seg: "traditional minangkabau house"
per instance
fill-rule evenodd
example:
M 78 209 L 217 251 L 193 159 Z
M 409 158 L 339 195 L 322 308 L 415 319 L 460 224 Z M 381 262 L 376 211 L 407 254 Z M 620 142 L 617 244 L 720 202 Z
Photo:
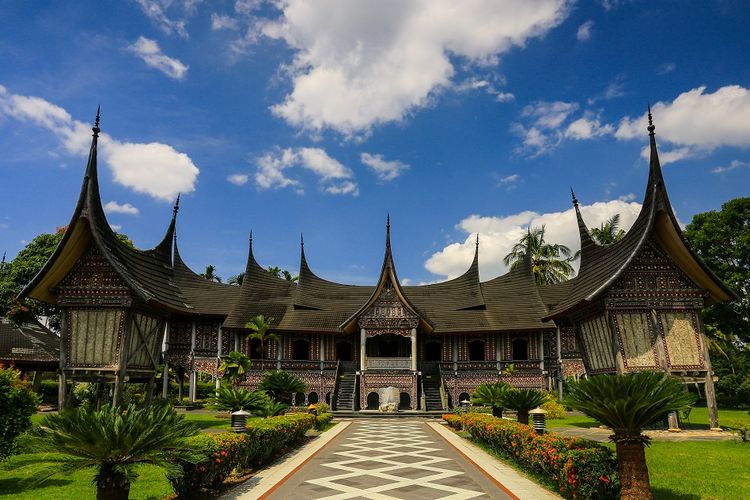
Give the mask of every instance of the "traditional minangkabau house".
M 32 321 L 16 324 L 6 317 L 0 317 L 0 366 L 11 366 L 19 370 L 23 373 L 35 372 L 34 382 L 37 387 L 41 380 L 40 373 L 50 371 L 55 372 L 59 366 L 59 351 L 60 339 L 56 334 L 37 321 Z
M 344 285 L 325 280 L 310 270 L 302 242 L 298 283 L 275 277 L 254 260 L 252 237 L 242 286 L 213 283 L 190 270 L 179 255 L 175 230 L 177 204 L 164 238 L 153 250 L 135 250 L 116 238 L 102 211 L 96 172 L 97 121 L 81 195 L 72 220 L 55 254 L 22 295 L 62 306 L 64 316 L 60 364 L 62 380 L 94 380 L 114 382 L 116 396 L 125 381 L 152 381 L 162 353 L 164 362 L 190 377 L 189 400 L 195 400 L 196 372 L 217 374 L 221 357 L 236 349 L 255 361 L 242 386 L 257 387 L 264 369 L 280 369 L 297 374 L 307 385 L 307 394 L 296 394 L 295 403 L 304 404 L 325 400 L 339 410 L 362 410 L 378 408 L 378 389 L 395 386 L 401 394 L 401 408 L 415 410 L 442 410 L 469 397 L 479 383 L 503 380 L 520 387 L 555 388 L 569 375 L 629 372 L 636 370 L 664 370 L 683 378 L 686 383 L 704 383 L 713 425 L 717 426 L 713 382 L 700 313 L 704 306 L 733 299 L 737 296 L 712 273 L 687 245 L 669 203 L 656 148 L 653 124 L 649 125 L 651 152 L 648 182 L 641 214 L 622 240 L 604 247 L 593 242 L 573 196 L 582 247 L 580 271 L 574 279 L 555 285 L 537 286 L 529 260 L 504 275 L 484 282 L 479 279 L 479 240 L 472 263 L 463 275 L 445 282 L 420 286 L 403 286 L 398 278 L 390 241 L 390 219 L 386 226 L 385 253 L 380 276 L 375 286 Z M 263 314 L 281 341 L 261 344 L 247 339 L 249 320 Z

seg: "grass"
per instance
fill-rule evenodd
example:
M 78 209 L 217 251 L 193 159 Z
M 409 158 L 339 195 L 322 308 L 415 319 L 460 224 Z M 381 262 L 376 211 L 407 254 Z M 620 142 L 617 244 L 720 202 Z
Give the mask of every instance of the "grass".
M 668 442 L 653 442 L 646 450 L 646 455 L 655 500 L 730 499 L 750 498 L 750 470 L 748 466 L 750 454 L 750 444 L 733 441 L 712 441 Z
M 12 456 L 3 465 L 4 470 L 0 470 L 0 498 L 12 498 L 16 500 L 36 500 L 40 498 L 71 499 L 91 498 L 95 496 L 95 487 L 92 482 L 95 471 L 91 469 L 77 471 L 71 474 L 62 474 L 53 476 L 42 484 L 37 484 L 35 480 L 44 470 L 48 466 L 39 462 L 48 454 L 40 453 L 30 453 Z M 173 490 L 167 478 L 164 470 L 152 465 L 144 465 L 137 468 L 138 479 L 132 483 L 129 498 L 135 500 L 160 499 L 172 494 Z M 23 468 L 17 467 L 23 463 L 34 462 Z
M 569 412 L 564 419 L 550 420 L 546 420 L 546 427 L 552 429 L 562 427 L 571 427 L 590 428 L 600 426 L 599 422 L 585 415 L 575 412 Z M 732 428 L 738 423 L 750 424 L 750 415 L 747 410 L 727 409 L 719 409 L 719 421 L 721 426 L 725 428 Z M 691 412 L 688 421 L 683 421 L 683 428 L 702 429 L 707 429 L 709 425 L 708 411 L 706 407 L 694 407 Z

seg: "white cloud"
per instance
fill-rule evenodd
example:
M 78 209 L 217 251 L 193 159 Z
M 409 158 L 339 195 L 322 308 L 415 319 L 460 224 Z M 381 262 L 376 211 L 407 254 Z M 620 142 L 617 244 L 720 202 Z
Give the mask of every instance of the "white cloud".
M 495 100 L 499 102 L 509 102 L 515 100 L 515 95 L 511 93 L 504 92 L 500 92 L 496 94 L 495 95 Z
M 185 39 L 189 37 L 186 27 L 187 22 L 184 17 L 174 19 L 168 15 L 167 11 L 174 7 L 176 9 L 181 8 L 183 15 L 193 14 L 197 2 L 193 0 L 176 1 L 172 0 L 135 0 L 140 7 L 143 13 L 163 31 L 166 35 L 176 35 Z
M 249 178 L 250 177 L 246 174 L 232 174 L 227 177 L 228 182 L 229 182 L 235 185 L 240 186 L 244 185 L 248 182 Z
M 115 201 L 109 201 L 103 206 L 105 213 L 115 213 L 131 215 L 135 215 L 139 214 L 139 209 L 131 204 L 130 203 L 120 204 Z
M 677 148 L 674 154 L 681 158 L 711 151 L 719 147 L 728 146 L 744 148 L 750 147 L 750 90 L 737 84 L 718 88 L 714 93 L 705 93 L 706 87 L 702 86 L 683 93 L 671 102 L 657 102 L 652 108 L 658 139 Z M 643 139 L 647 125 L 647 114 L 635 118 L 625 117 L 620 122 L 615 135 L 618 139 Z
M 732 171 L 736 169 L 750 167 L 750 163 L 737 160 L 732 160 L 729 165 L 724 167 L 720 166 L 716 167 L 710 171 L 713 173 L 718 174 L 726 173 Z
M 572 113 L 578 110 L 579 104 L 560 101 L 550 102 L 539 101 L 526 106 L 521 113 L 521 120 L 525 123 L 515 123 L 512 127 L 512 131 L 522 138 L 523 142 L 520 150 L 534 156 L 546 153 L 555 148 L 564 138 L 563 132 L 559 129 Z
M 466 234 L 464 241 L 449 244 L 428 258 L 424 267 L 429 271 L 449 279 L 461 275 L 468 267 L 474 255 L 476 233 L 480 234 L 480 271 L 483 279 L 489 279 L 508 271 L 502 260 L 526 232 L 528 227 L 546 226 L 545 241 L 567 245 L 574 253 L 581 247 L 574 208 L 565 211 L 541 214 L 531 211 L 527 211 L 505 216 L 488 216 L 472 215 L 460 221 L 456 227 Z M 579 206 L 588 227 L 595 227 L 619 212 L 621 218 L 621 227 L 627 230 L 631 226 L 640 210 L 641 204 L 617 200 Z
M 372 170 L 380 181 L 387 182 L 395 179 L 411 167 L 410 166 L 402 162 L 394 160 L 390 161 L 384 159 L 382 155 L 379 154 L 361 153 L 360 159 L 362 163 Z
M 140 36 L 137 41 L 127 48 L 138 56 L 149 66 L 158 70 L 169 77 L 178 80 L 182 80 L 185 76 L 188 70 L 188 66 L 176 59 L 163 54 L 157 42 L 153 40 Z
M 279 18 L 262 22 L 239 42 L 240 46 L 259 34 L 270 38 L 282 40 L 296 52 L 293 62 L 285 68 L 293 87 L 283 102 L 272 107 L 272 112 L 294 126 L 315 131 L 329 128 L 350 136 L 366 133 L 375 125 L 402 120 L 410 113 L 431 103 L 440 91 L 451 86 L 455 71 L 453 58 L 459 58 L 474 67 L 496 65 L 500 56 L 515 47 L 522 47 L 529 39 L 542 36 L 567 17 L 569 2 L 565 0 L 468 0 L 460 3 L 450 0 L 433 0 L 372 2 L 364 0 L 343 2 L 334 1 L 286 0 L 277 4 L 282 12 Z M 508 100 L 511 96 L 504 94 L 499 100 Z
M 599 118 L 587 113 L 582 117 L 570 123 L 567 127 L 564 134 L 565 138 L 580 140 L 584 140 L 607 135 L 611 135 L 615 128 L 610 124 L 606 124 L 602 125 Z
M 115 182 L 133 190 L 164 201 L 173 201 L 178 194 L 193 192 L 199 171 L 192 161 L 186 154 L 178 152 L 169 145 L 158 143 L 128 143 L 119 141 L 102 132 L 100 136 L 100 157 L 112 172 Z M 6 88 L 0 85 L 0 114 L 19 121 L 31 123 L 51 131 L 61 142 L 62 146 L 68 153 L 82 156 L 87 155 L 91 139 L 91 130 L 90 126 L 72 118 L 66 110 L 39 97 L 18 95 L 8 92 Z
M 216 13 L 212 13 L 211 18 L 211 29 L 215 31 L 222 30 L 234 30 L 238 29 L 239 25 L 238 20 L 227 15 L 221 15 Z
M 676 64 L 672 62 L 667 62 L 669 63 L 664 63 L 659 65 L 657 69 L 657 74 L 662 75 L 667 74 L 673 72 L 676 68 Z
M 284 172 L 294 167 L 300 167 L 313 173 L 318 177 L 321 190 L 329 194 L 358 196 L 359 192 L 358 186 L 350 169 L 331 157 L 322 148 L 289 148 L 285 149 L 277 149 L 256 159 L 257 170 L 255 176 L 256 185 L 261 189 L 279 189 L 289 187 L 293 188 L 299 194 L 304 194 L 304 187 L 301 181 L 286 176 Z
M 594 20 L 589 20 L 584 23 L 580 25 L 576 33 L 576 37 L 578 41 L 587 41 L 591 38 L 592 30 L 594 24 Z
M 628 202 L 637 199 L 637 195 L 633 193 L 627 193 L 629 194 L 622 195 L 618 197 L 618 200 Z
M 520 175 L 518 174 L 513 174 L 505 177 L 499 178 L 499 182 L 503 184 L 513 184 L 519 181 L 520 179 Z

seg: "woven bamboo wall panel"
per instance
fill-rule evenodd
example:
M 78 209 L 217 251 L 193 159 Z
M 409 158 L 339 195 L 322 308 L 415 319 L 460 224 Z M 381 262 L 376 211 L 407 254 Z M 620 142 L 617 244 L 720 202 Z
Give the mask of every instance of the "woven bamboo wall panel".
M 68 363 L 71 367 L 113 367 L 117 365 L 119 357 L 120 340 L 122 335 L 122 323 L 124 310 L 113 308 L 74 308 L 67 311 L 67 341 Z
M 626 369 L 657 368 L 657 363 L 654 346 L 654 337 L 649 317 L 647 312 L 635 311 L 631 312 L 619 312 L 614 315 L 618 338 Z
M 661 319 L 670 366 L 675 367 L 698 367 L 702 368 L 704 365 L 701 353 L 700 339 L 695 324 L 695 316 L 693 312 L 687 311 L 662 312 L 660 319 Z
M 612 336 L 605 317 L 601 315 L 579 323 L 579 328 L 581 339 L 584 344 L 585 351 L 588 358 L 588 363 L 593 372 L 602 371 L 613 371 L 615 368 L 615 363 L 613 351 Z

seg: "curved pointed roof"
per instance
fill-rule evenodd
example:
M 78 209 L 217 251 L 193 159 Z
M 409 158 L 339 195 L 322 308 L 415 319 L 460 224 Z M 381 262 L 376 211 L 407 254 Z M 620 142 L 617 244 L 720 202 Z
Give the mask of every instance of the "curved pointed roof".
M 340 325 L 341 329 L 348 332 L 354 331 L 357 327 L 357 321 L 361 315 L 367 311 L 374 303 L 378 298 L 385 287 L 389 285 L 394 289 L 396 295 L 405 307 L 409 309 L 412 313 L 419 317 L 420 325 L 424 331 L 430 332 L 434 330 L 434 326 L 430 319 L 415 306 L 405 293 L 398 278 L 395 265 L 392 254 L 390 236 L 390 218 L 388 215 L 386 227 L 386 238 L 385 251 L 383 263 L 378 281 L 370 296 L 364 304 Z
M 239 297 L 224 323 L 226 328 L 243 328 L 254 317 L 261 314 L 265 316 L 267 321 L 274 327 L 278 327 L 288 310 L 292 308 L 292 300 L 296 286 L 294 283 L 274 276 L 258 264 L 254 257 L 252 232 L 249 239 L 249 247 L 247 263 Z
M 108 223 L 102 206 L 98 183 L 97 148 L 99 132 L 99 112 L 97 111 L 91 146 L 81 192 L 71 220 L 56 250 L 37 275 L 18 296 L 28 297 L 50 303 L 56 303 L 54 288 L 67 274 L 92 242 L 98 246 L 107 261 L 128 286 L 137 299 L 161 309 L 178 312 L 191 312 L 191 308 L 172 279 L 172 268 L 171 255 L 159 246 L 151 250 L 138 250 L 120 241 Z
M 736 294 L 713 273 L 692 250 L 684 237 L 670 204 L 660 164 L 650 109 L 648 114 L 649 124 L 648 128 L 650 147 L 649 174 L 641 211 L 630 229 L 622 239 L 610 245 L 588 245 L 582 249 L 582 264 L 578 275 L 565 283 L 543 287 L 539 291 L 550 309 L 544 320 L 559 318 L 599 298 L 615 283 L 652 235 L 681 269 L 699 286 L 707 291 L 706 304 L 718 303 L 736 298 Z

